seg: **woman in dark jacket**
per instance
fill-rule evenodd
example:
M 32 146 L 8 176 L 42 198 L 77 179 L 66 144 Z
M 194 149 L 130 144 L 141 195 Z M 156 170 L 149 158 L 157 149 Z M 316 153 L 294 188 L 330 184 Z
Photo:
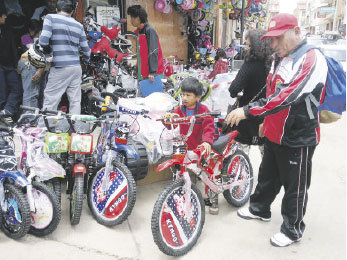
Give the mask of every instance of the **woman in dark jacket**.
M 235 98 L 239 92 L 243 91 L 243 95 L 239 100 L 238 106 L 241 107 L 249 103 L 254 98 L 256 98 L 252 101 L 266 97 L 266 88 L 263 88 L 266 83 L 267 76 L 271 67 L 273 50 L 272 52 L 269 41 L 268 39 L 262 41 L 261 38 L 266 32 L 265 30 L 250 30 L 246 36 L 246 50 L 247 52 L 244 63 L 229 88 L 229 90 L 231 97 Z M 258 136 L 259 125 L 262 123 L 263 119 L 255 119 L 242 120 L 236 128 L 240 132 L 236 139 L 236 140 L 242 144 L 249 145 L 263 145 L 263 139 Z

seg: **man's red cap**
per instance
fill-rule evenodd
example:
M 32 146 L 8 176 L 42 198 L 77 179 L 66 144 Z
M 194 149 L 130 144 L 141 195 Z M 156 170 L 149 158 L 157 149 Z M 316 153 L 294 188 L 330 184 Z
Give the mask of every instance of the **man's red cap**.
M 294 27 L 298 26 L 298 22 L 296 17 L 293 15 L 285 13 L 280 13 L 271 18 L 267 31 L 267 33 L 260 39 L 263 40 L 267 37 L 275 37 L 279 36 L 283 34 L 290 29 L 294 28 Z

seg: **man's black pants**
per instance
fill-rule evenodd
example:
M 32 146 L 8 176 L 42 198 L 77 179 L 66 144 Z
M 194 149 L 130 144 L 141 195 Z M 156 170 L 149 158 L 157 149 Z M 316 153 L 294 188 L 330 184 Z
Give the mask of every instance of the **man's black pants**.
M 281 232 L 285 234 L 294 241 L 301 238 L 305 228 L 303 218 L 305 214 L 308 196 L 307 191 L 310 186 L 312 165 L 312 157 L 316 146 L 307 147 L 293 148 L 286 146 L 276 144 L 266 139 L 264 149 L 264 155 L 259 169 L 258 182 L 254 193 L 250 198 L 250 205 L 249 209 L 251 213 L 266 218 L 271 218 L 271 204 L 283 185 L 285 192 L 282 200 L 281 213 L 283 217 L 283 222 L 281 228 Z

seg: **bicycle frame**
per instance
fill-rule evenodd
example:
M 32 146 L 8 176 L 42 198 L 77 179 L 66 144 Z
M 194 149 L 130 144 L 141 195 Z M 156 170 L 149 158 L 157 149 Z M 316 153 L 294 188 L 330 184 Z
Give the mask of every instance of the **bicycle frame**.
M 185 149 L 184 154 L 175 154 L 174 151 L 173 159 L 169 159 L 158 166 L 156 170 L 158 171 L 162 171 L 174 165 L 181 165 L 180 170 L 174 178 L 184 178 L 185 181 L 184 188 L 187 197 L 183 203 L 186 210 L 186 215 L 189 222 L 191 217 L 190 206 L 189 208 L 191 189 L 191 181 L 188 173 L 191 172 L 198 176 L 204 183 L 210 190 L 216 193 L 221 193 L 226 190 L 232 189 L 233 187 L 245 185 L 246 180 L 238 180 L 240 175 L 243 173 L 237 164 L 236 174 L 231 183 L 217 183 L 217 180 L 220 180 L 221 169 L 223 168 L 223 161 L 227 158 L 233 155 L 238 148 L 238 145 L 234 139 L 238 134 L 237 130 L 226 135 L 229 139 L 224 146 L 223 151 L 219 153 L 212 149 L 211 153 L 206 157 L 204 148 L 199 147 L 191 151 L 187 151 L 187 143 L 184 141 L 191 135 L 193 127 L 195 123 L 195 116 L 190 116 L 192 117 L 170 119 L 171 129 L 173 129 L 173 124 L 187 123 L 189 120 L 190 127 L 186 136 L 180 137 L 177 139 L 181 139 L 181 143 L 184 143 Z M 228 174 L 231 175 L 233 169 L 232 167 L 228 170 Z M 173 145 L 175 145 L 175 141 L 173 141 Z

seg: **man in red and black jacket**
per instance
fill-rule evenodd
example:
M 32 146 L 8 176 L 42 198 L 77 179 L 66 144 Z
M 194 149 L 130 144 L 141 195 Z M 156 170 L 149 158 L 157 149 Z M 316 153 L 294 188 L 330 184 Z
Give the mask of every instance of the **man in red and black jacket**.
M 312 95 L 322 104 L 328 68 L 324 57 L 319 50 L 309 50 L 295 63 L 294 61 L 301 49 L 305 47 L 307 41 L 301 39 L 301 31 L 295 16 L 288 14 L 278 14 L 271 19 L 266 33 L 263 38 L 269 37 L 271 46 L 275 53 L 275 57 L 267 79 L 267 97 L 248 104 L 231 112 L 227 117 L 227 122 L 233 125 L 238 124 L 241 119 L 265 116 L 264 122 L 259 129 L 259 135 L 265 135 L 264 155 L 259 170 L 258 183 L 254 192 L 250 198 L 249 208 L 238 209 L 238 216 L 245 219 L 258 219 L 269 222 L 271 218 L 271 205 L 283 185 L 284 195 L 282 200 L 281 211 L 283 222 L 279 232 L 272 236 L 270 240 L 272 245 L 282 247 L 301 240 L 306 225 L 303 220 L 306 210 L 308 190 L 310 186 L 312 167 L 312 157 L 320 139 L 319 114 L 317 107 L 310 104 L 311 100 L 308 98 Z
M 137 57 L 138 63 L 137 65 L 138 69 L 138 80 L 148 79 L 152 82 L 154 82 L 154 77 L 163 73 L 164 71 L 164 66 L 162 52 L 157 32 L 155 30 L 152 26 L 148 24 L 147 15 L 146 11 L 142 6 L 138 5 L 132 5 L 127 10 L 127 14 L 131 16 L 131 24 L 138 29 L 135 32 L 138 36 L 137 52 L 138 58 Z

